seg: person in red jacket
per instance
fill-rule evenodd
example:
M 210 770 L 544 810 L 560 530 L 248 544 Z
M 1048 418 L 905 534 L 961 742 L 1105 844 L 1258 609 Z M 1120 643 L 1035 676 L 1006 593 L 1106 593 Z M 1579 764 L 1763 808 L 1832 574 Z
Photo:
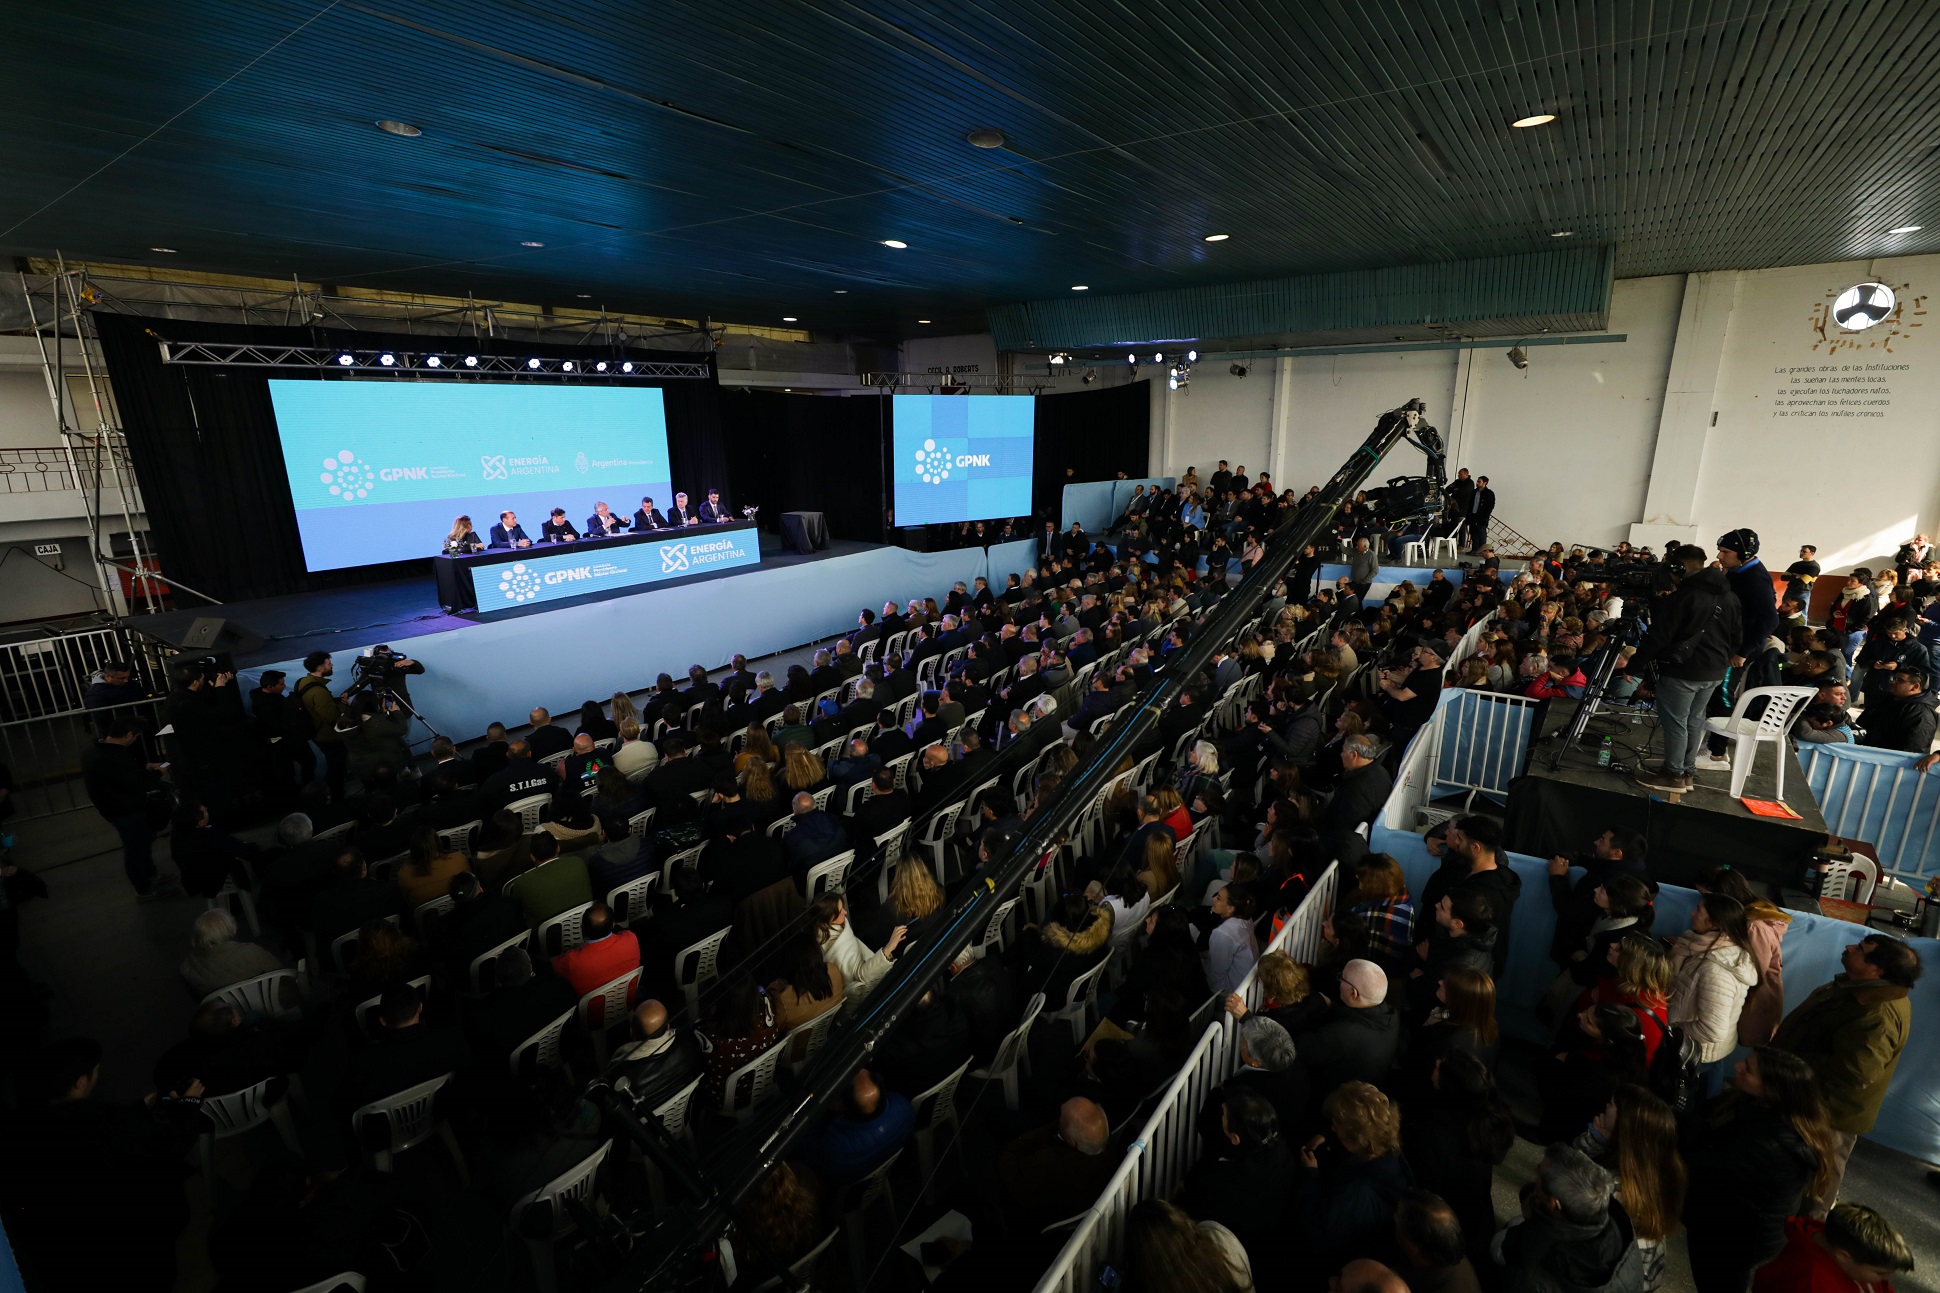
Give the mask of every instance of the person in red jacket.
M 604 903 L 596 902 L 583 914 L 584 945 L 553 958 L 553 972 L 570 984 L 581 997 L 641 967 L 638 937 L 630 930 L 615 931 L 612 911 Z M 600 1023 L 602 1007 L 595 1007 L 590 1023 Z M 629 989 L 626 1004 L 631 1007 L 638 982 Z
M 1549 657 L 1549 666 L 1546 672 L 1537 676 L 1528 686 L 1524 695 L 1533 699 L 1563 698 L 1581 700 L 1588 680 L 1577 665 L 1574 655 L 1566 651 L 1557 651 Z
M 1801 1216 L 1786 1220 L 1787 1246 L 1768 1263 L 1757 1270 L 1752 1283 L 1752 1293 L 1892 1293 L 1891 1275 L 1914 1270 L 1914 1259 L 1902 1236 L 1878 1213 L 1861 1205 L 1844 1204 L 1834 1207 L 1823 1222 Z

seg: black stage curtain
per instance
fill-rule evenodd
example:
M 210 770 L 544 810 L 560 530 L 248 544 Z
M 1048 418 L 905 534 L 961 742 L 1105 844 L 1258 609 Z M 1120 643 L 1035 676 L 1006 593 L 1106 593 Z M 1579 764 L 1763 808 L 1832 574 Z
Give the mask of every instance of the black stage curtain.
M 426 561 L 397 562 L 336 571 L 306 572 L 266 380 L 298 375 L 295 370 L 163 365 L 157 340 L 413 350 L 439 345 L 485 353 L 568 358 L 607 357 L 606 350 L 587 345 L 539 344 L 295 327 L 244 327 L 100 313 L 94 319 L 164 574 L 224 602 L 290 594 L 406 576 L 426 570 Z M 672 479 L 699 501 L 708 485 L 719 484 L 731 501 L 738 485 L 723 442 L 717 377 L 665 381 L 664 387 Z M 625 357 L 640 360 L 713 361 L 711 353 L 628 350 Z M 426 536 L 427 558 L 441 537 Z
M 884 541 L 884 445 L 889 429 L 885 395 L 821 396 L 729 388 L 721 392 L 720 405 L 725 441 L 733 446 L 736 493 L 730 500 L 735 506 L 758 505 L 763 529 L 777 530 L 781 512 L 803 510 L 824 512 L 832 537 L 876 543 Z
M 1062 491 L 1064 484 L 1114 479 L 1120 471 L 1133 478 L 1147 475 L 1150 429 L 1150 379 L 1098 390 L 1039 397 L 1035 412 L 1036 442 L 1033 499 L 1037 516 L 1059 518 L 1062 508 Z

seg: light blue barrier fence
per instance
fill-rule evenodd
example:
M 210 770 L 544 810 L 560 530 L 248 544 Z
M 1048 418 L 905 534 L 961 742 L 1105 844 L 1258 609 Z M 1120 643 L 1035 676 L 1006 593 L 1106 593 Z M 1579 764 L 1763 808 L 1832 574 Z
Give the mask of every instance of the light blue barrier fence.
M 1810 786 L 1832 834 L 1874 845 L 1883 868 L 1912 878 L 1940 875 L 1940 840 L 1935 833 L 1940 821 L 1940 773 L 1915 770 L 1915 754 L 1846 745 L 1801 744 L 1799 754 Z
M 1909 939 L 1929 970 L 1914 988 L 1912 1030 L 1878 1121 L 1868 1138 L 1930 1163 L 1940 1163 L 1940 1085 L 1931 1078 L 1940 1062 L 1940 939 Z M 1511 853 L 1507 860 L 1522 880 L 1522 892 L 1511 923 L 1509 958 L 1498 992 L 1498 1017 L 1504 1032 L 1531 1042 L 1547 1042 L 1549 1030 L 1537 1022 L 1533 1007 L 1559 970 L 1547 955 L 1556 919 L 1548 894 L 1546 860 Z M 1782 948 L 1786 1009 L 1792 1009 L 1814 989 L 1840 971 L 1841 950 L 1867 933 L 1859 926 L 1825 917 L 1794 912 Z M 1411 891 L 1418 893 L 1437 866 L 1420 835 L 1376 821 L 1369 846 L 1395 857 L 1406 873 Z M 1691 890 L 1665 885 L 1659 893 L 1654 933 L 1668 938 L 1687 929 L 1698 896 Z
M 986 576 L 994 593 L 1001 595 L 1011 574 L 1023 575 L 1038 565 L 1038 543 L 1036 539 L 1023 539 L 987 548 Z
M 807 563 L 756 569 L 732 576 L 410 638 L 406 651 L 427 665 L 427 674 L 411 681 L 412 702 L 441 731 L 461 742 L 476 737 L 495 719 L 517 727 L 534 704 L 567 714 L 588 698 L 604 700 L 617 689 L 640 690 L 663 671 L 681 679 L 691 664 L 719 668 L 737 651 L 756 658 L 852 630 L 859 609 L 926 595 L 942 598 L 957 579 L 968 583 L 987 569 L 986 551 L 975 547 L 932 554 L 887 547 Z M 366 643 L 333 652 L 338 682 L 348 686 L 352 659 Z M 267 666 L 301 677 L 300 660 Z M 414 742 L 429 738 L 421 726 L 413 732 Z M 1003 544 L 1002 552 L 1031 545 Z
M 1144 485 L 1149 493 L 1155 488 L 1169 490 L 1176 486 L 1176 477 L 1161 477 L 1076 483 L 1064 485 L 1061 500 L 1061 529 L 1067 531 L 1074 521 L 1082 525 L 1086 533 L 1101 534 L 1124 512 L 1139 485 Z

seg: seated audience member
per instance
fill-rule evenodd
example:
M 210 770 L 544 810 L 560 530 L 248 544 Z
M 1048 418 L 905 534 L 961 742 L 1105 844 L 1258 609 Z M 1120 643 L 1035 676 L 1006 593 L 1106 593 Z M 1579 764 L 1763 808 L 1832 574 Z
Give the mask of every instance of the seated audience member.
M 1330 1133 L 1314 1137 L 1299 1151 L 1297 1192 L 1294 1202 L 1294 1222 L 1304 1238 L 1323 1259 L 1323 1269 L 1332 1269 L 1344 1260 L 1376 1250 L 1393 1233 L 1395 1201 L 1414 1182 L 1402 1154 L 1400 1110 L 1387 1096 L 1367 1082 L 1349 1081 L 1332 1090 L 1321 1106 Z M 1319 1150 L 1330 1147 L 1324 1166 Z
M 1394 1244 L 1400 1255 L 1393 1271 L 1412 1293 L 1481 1293 L 1477 1271 L 1468 1253 L 1473 1246 L 1455 1210 L 1445 1199 L 1425 1189 L 1411 1189 L 1401 1193 L 1396 1209 Z M 1480 1240 L 1484 1253 L 1491 1236 L 1485 1233 Z
M 453 878 L 447 890 L 455 905 L 435 921 L 429 930 L 434 956 L 449 981 L 470 990 L 471 964 L 491 949 L 529 931 L 519 904 L 496 893 L 484 893 L 475 874 L 463 871 Z M 482 987 L 491 986 L 489 977 Z
M 712 892 L 695 869 L 677 868 L 673 881 L 673 902 L 661 906 L 639 932 L 643 972 L 642 992 L 664 1000 L 679 1000 L 682 994 L 675 977 L 677 955 L 733 924 L 734 905 L 725 895 Z
M 997 1175 L 1001 1190 L 1000 1197 L 1008 1215 L 1017 1219 L 1019 1227 L 1035 1232 L 1051 1221 L 1067 1218 L 1089 1210 L 1122 1160 L 1108 1153 L 1109 1123 L 1104 1110 L 1088 1099 L 1074 1098 L 1063 1103 L 1057 1121 L 1024 1134 L 1005 1145 L 998 1155 Z
M 703 1083 L 695 1098 L 702 1109 L 721 1110 L 728 1079 L 735 1072 L 777 1044 L 783 1035 L 775 1020 L 773 1003 L 748 974 L 744 973 L 728 978 L 715 1000 L 712 1014 L 696 1031 L 705 1058 Z M 753 1087 L 745 1082 L 736 1097 L 736 1108 L 746 1107 Z
M 330 886 L 317 894 L 311 905 L 311 928 L 321 955 L 329 956 L 336 939 L 363 928 L 372 921 L 401 915 L 398 893 L 392 886 L 370 878 L 364 855 L 354 847 L 343 847 L 335 859 Z
M 829 1232 L 824 1217 L 825 1201 L 823 1188 L 807 1165 L 784 1161 L 769 1172 L 739 1209 L 733 1233 L 737 1250 L 745 1245 L 759 1250 L 776 1269 L 786 1268 L 806 1255 Z
M 1182 999 L 1170 991 L 1147 994 L 1144 1025 L 1128 1039 L 1101 1032 L 1089 1040 L 1080 1055 L 1086 1081 L 1082 1089 L 1104 1107 L 1109 1115 L 1122 1121 L 1130 1117 L 1146 1098 L 1169 1083 L 1191 1051 L 1194 1039 L 1189 1027 L 1189 1014 Z
M 969 947 L 953 961 L 947 992 L 957 1011 L 968 1024 L 974 1067 L 982 1067 L 992 1062 L 1004 1038 L 1018 1023 L 1018 1003 L 1009 968 L 999 956 L 977 956 L 975 947 Z
M 815 865 L 829 860 L 850 847 L 848 837 L 840 822 L 828 813 L 816 808 L 813 795 L 804 792 L 795 794 L 791 806 L 793 825 L 781 838 L 782 850 L 799 889 L 806 895 L 807 872 Z
M 555 793 L 548 819 L 540 824 L 540 831 L 550 835 L 556 840 L 562 853 L 580 853 L 606 842 L 593 805 L 573 786 L 561 786 Z
M 914 925 L 941 908 L 945 901 L 945 894 L 936 882 L 929 861 L 912 852 L 893 864 L 888 902 L 873 905 L 868 912 L 854 911 L 858 936 L 872 943 L 884 943 L 897 925 Z M 866 902 L 874 897 L 871 892 L 863 896 Z
M 1078 894 L 1066 894 L 1053 903 L 1043 926 L 1026 925 L 1019 937 L 1006 954 L 1025 991 L 1045 993 L 1047 1001 L 1061 1007 L 1073 981 L 1108 955 L 1112 924 L 1111 913 L 1106 907 L 1092 907 Z
M 212 897 L 228 882 L 233 881 L 246 892 L 251 886 L 248 864 L 260 857 L 261 851 L 252 845 L 245 844 L 211 825 L 209 809 L 200 802 L 185 801 L 176 809 L 170 841 L 170 852 L 186 892 L 198 897 Z
M 293 1071 L 302 1056 L 302 1042 L 290 1031 L 278 1033 L 244 1021 L 236 1009 L 225 1000 L 203 1002 L 193 1017 L 188 1038 L 165 1051 L 154 1067 L 155 1088 L 160 1091 L 183 1090 L 199 1080 L 205 1096 L 222 1096 L 245 1090 L 269 1078 L 282 1077 Z
M 910 1139 L 915 1127 L 915 1113 L 908 1098 L 897 1092 L 883 1090 L 869 1068 L 858 1069 L 843 1091 L 837 1110 L 819 1130 L 799 1146 L 798 1158 L 832 1188 L 839 1189 L 862 1179 L 889 1159 Z
M 591 901 L 590 879 L 585 860 L 577 854 L 560 854 L 560 845 L 553 836 L 542 832 L 529 836 L 528 847 L 534 866 L 511 883 L 507 895 L 519 903 L 531 928 L 535 929 L 546 920 Z M 540 948 L 542 955 L 550 949 Z
M 532 864 L 528 836 L 524 833 L 522 821 L 517 815 L 501 809 L 484 821 L 479 833 L 471 865 L 484 891 L 494 894 L 502 893 L 505 884 L 531 868 Z
M 573 736 L 564 728 L 553 723 L 550 711 L 543 707 L 536 707 L 529 712 L 529 719 L 532 729 L 525 739 L 531 758 L 536 761 L 571 750 Z
M 1136 1204 L 1127 1218 L 1125 1239 L 1128 1282 L 1138 1289 L 1214 1291 L 1221 1293 L 1249 1293 L 1255 1286 L 1246 1248 L 1232 1232 L 1215 1221 L 1195 1221 L 1186 1211 L 1162 1199 L 1152 1198 Z
M 1210 1151 L 1188 1175 L 1177 1199 L 1180 1207 L 1198 1220 L 1218 1222 L 1234 1233 L 1249 1254 L 1262 1254 L 1278 1248 L 1287 1199 L 1294 1186 L 1297 1171 L 1273 1103 L 1258 1091 L 1229 1084 L 1207 1113 L 1216 1115 L 1218 1129 Z
M 616 929 L 613 911 L 597 899 L 581 916 L 583 942 L 580 947 L 560 953 L 552 959 L 552 972 L 571 985 L 576 997 L 584 997 L 641 966 L 638 937 L 629 929 Z M 601 1007 L 594 1009 L 588 1022 L 598 1024 L 602 1021 Z
M 1350 960 L 1340 973 L 1339 996 L 1324 1022 L 1295 1041 L 1315 1092 L 1329 1092 L 1348 1081 L 1381 1082 L 1393 1065 L 1401 1035 L 1399 1015 L 1387 1001 L 1388 987 L 1386 975 L 1370 960 Z
M 351 1059 L 340 1093 L 340 1102 L 347 1111 L 378 1101 L 434 1078 L 469 1067 L 472 1057 L 461 1034 L 456 1029 L 432 1027 L 424 1022 L 425 1004 L 417 989 L 399 982 L 384 990 L 375 1042 Z
M 621 744 L 611 753 L 611 766 L 633 783 L 641 781 L 659 765 L 660 753 L 651 740 L 644 739 L 644 733 L 639 720 L 629 719 L 622 722 L 618 728 Z
M 1778 1255 L 1755 1272 L 1751 1293 L 1892 1293 L 1891 1275 L 1914 1271 L 1915 1260 L 1904 1239 L 1878 1212 L 1858 1204 L 1844 1204 L 1833 1207 L 1823 1221 L 1798 1216 L 1785 1221 L 1786 1243 Z
M 907 926 L 896 926 L 879 952 L 871 952 L 854 931 L 846 903 L 840 894 L 825 892 L 809 904 L 809 911 L 818 944 L 825 960 L 841 968 L 847 996 L 854 1001 L 861 1001 L 890 970 L 896 952 L 907 934 Z
M 1524 1190 L 1521 1218 L 1499 1233 L 1492 1248 L 1510 1288 L 1613 1293 L 1639 1293 L 1643 1288 L 1643 1261 L 1630 1220 L 1615 1197 L 1617 1178 L 1571 1145 L 1552 1143 L 1536 1169 L 1534 1182 Z
M 284 968 L 277 956 L 261 946 L 237 939 L 238 928 L 234 919 L 226 909 L 218 908 L 201 913 L 192 924 L 191 953 L 180 963 L 179 972 L 190 992 L 198 1001 L 219 989 Z
M 401 927 L 386 920 L 376 920 L 364 926 L 347 966 L 349 977 L 347 996 L 352 1003 L 378 996 L 392 984 L 420 978 L 429 973 L 429 962 L 416 940 L 404 933 Z
M 813 939 L 803 936 L 793 944 L 782 976 L 769 985 L 768 994 L 774 1005 L 777 1025 L 788 1033 L 839 1007 L 844 999 L 844 977 L 840 967 L 825 961 Z M 805 1032 L 791 1040 L 790 1061 L 804 1057 L 809 1037 Z
M 407 909 L 413 911 L 429 902 L 448 895 L 451 879 L 471 867 L 464 853 L 443 848 L 435 831 L 421 826 L 412 836 L 409 859 L 397 868 L 393 877 Z
M 554 973 L 535 973 L 531 955 L 519 946 L 502 953 L 495 962 L 494 992 L 483 1001 L 468 1007 L 465 1023 L 466 1035 L 487 1076 L 496 1081 L 509 1072 L 509 1060 L 522 1045 L 563 1016 L 576 1011 L 579 994 L 564 980 Z
M 637 1103 L 650 1110 L 657 1110 L 703 1073 L 704 1059 L 691 1027 L 675 1025 L 667 1007 L 656 999 L 642 999 L 631 1012 L 630 1040 L 612 1055 L 607 1074 L 617 1083 L 622 1082 Z

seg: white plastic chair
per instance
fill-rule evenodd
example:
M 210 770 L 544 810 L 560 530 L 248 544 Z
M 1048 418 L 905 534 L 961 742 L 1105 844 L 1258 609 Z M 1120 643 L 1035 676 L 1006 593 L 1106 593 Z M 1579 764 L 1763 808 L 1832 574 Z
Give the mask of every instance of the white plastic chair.
M 810 1278 L 824 1254 L 842 1232 L 841 1226 L 837 1225 L 811 1249 L 787 1268 L 787 1272 L 792 1281 L 789 1288 L 810 1288 L 815 1287 Z M 753 1288 L 752 1293 L 770 1293 L 783 1287 L 783 1276 L 777 1273 Z
M 539 766 L 555 769 L 559 768 L 572 753 L 570 748 L 543 757 L 538 760 Z
M 1021 896 L 1008 899 L 994 910 L 981 936 L 978 946 L 979 956 L 988 955 L 993 947 L 1001 954 L 1007 943 L 1007 927 L 1011 915 L 1022 900 Z
M 563 1065 L 562 1046 L 563 1033 L 574 1017 L 574 1013 L 568 1010 L 539 1031 L 516 1046 L 509 1055 L 510 1075 L 516 1079 L 526 1070 L 527 1063 L 542 1068 L 557 1069 Z
M 784 1044 L 779 1041 L 730 1074 L 724 1085 L 720 1113 L 743 1122 L 774 1091 L 776 1070 L 783 1056 Z
M 426 933 L 427 922 L 432 918 L 449 912 L 455 908 L 456 903 L 454 898 L 448 894 L 431 899 L 415 908 L 413 914 L 413 924 L 421 936 Z
M 242 1091 L 216 1096 L 204 1096 L 201 1109 L 209 1124 L 199 1138 L 200 1156 L 204 1179 L 213 1188 L 214 1180 L 214 1141 L 246 1133 L 268 1122 L 273 1124 L 289 1150 L 300 1158 L 303 1152 L 282 1093 L 271 1099 L 269 1093 L 270 1084 L 285 1081 L 271 1076 Z
M 629 837 L 639 838 L 646 835 L 658 809 L 650 808 L 632 816 L 628 820 Z
M 814 1018 L 789 1030 L 779 1045 L 786 1052 L 781 1063 L 792 1073 L 799 1072 L 824 1044 L 836 1021 L 842 1014 L 839 1003 Z
M 541 922 L 534 931 L 534 947 L 539 955 L 550 957 L 580 948 L 584 943 L 583 915 L 594 905 L 590 902 L 574 906 Z
M 530 936 L 526 931 L 520 933 L 481 953 L 473 959 L 469 967 L 469 979 L 472 992 L 476 994 L 488 991 L 493 984 L 483 981 L 483 972 L 489 967 L 494 967 L 499 956 L 513 948 L 525 946 Z
M 611 1149 L 610 1140 L 554 1180 L 515 1203 L 511 1211 L 512 1229 L 524 1236 L 539 1293 L 553 1293 L 556 1288 L 555 1247 L 558 1240 L 573 1231 L 573 1221 L 565 1204 L 569 1199 L 592 1206 L 597 1187 L 597 1171 Z M 527 1223 L 525 1214 L 533 1207 L 544 1208 L 550 1219 L 550 1228 L 539 1238 L 531 1232 L 542 1228 L 543 1217 Z
M 619 928 L 627 928 L 636 921 L 646 919 L 650 912 L 653 892 L 660 878 L 659 872 L 650 872 L 613 888 L 606 896 L 605 903 L 612 912 L 615 923 Z
M 660 875 L 660 892 L 671 893 L 674 889 L 674 879 L 680 867 L 689 865 L 698 867 L 699 859 L 707 846 L 707 841 L 703 840 L 691 848 L 672 853 L 664 861 Z
M 826 890 L 833 889 L 838 890 L 842 889 L 849 869 L 855 860 L 856 854 L 854 849 L 845 851 L 811 867 L 806 876 L 807 900 L 811 903 Z
M 473 821 L 437 831 L 440 848 L 450 851 L 460 852 L 469 855 L 474 831 L 482 828 L 482 820 Z
M 357 1272 L 345 1272 L 293 1292 L 294 1293 L 364 1293 L 367 1287 L 365 1277 Z
M 700 1019 L 699 998 L 702 985 L 718 975 L 718 960 L 721 948 L 732 931 L 730 927 L 715 932 L 675 954 L 675 974 L 686 1000 L 688 1019 L 693 1020 Z
M 629 1019 L 628 1011 L 643 973 L 641 967 L 637 967 L 581 996 L 576 1012 L 581 1028 L 591 1036 L 597 1069 L 603 1072 L 607 1065 L 609 1033 Z M 599 1020 L 595 1021 L 593 1007 L 594 1002 L 600 1002 Z
M 931 1088 L 911 1098 L 916 1120 L 914 1136 L 917 1147 L 920 1179 L 925 1183 L 925 1196 L 934 1194 L 937 1132 L 947 1124 L 951 1129 L 953 1139 L 960 1130 L 960 1121 L 954 1102 L 955 1091 L 968 1070 L 970 1061 L 966 1059 L 953 1073 Z
M 1096 1001 L 1098 982 L 1112 959 L 1112 952 L 1108 951 L 1098 964 L 1074 978 L 1068 988 L 1066 1002 L 1051 1018 L 1070 1022 L 1072 1029 L 1074 1046 L 1082 1046 L 1090 1028 L 1090 1015 Z
M 527 836 L 539 830 L 543 815 L 552 800 L 550 794 L 540 794 L 525 797 L 507 804 L 506 809 L 520 817 L 523 831 Z
M 842 1229 L 850 1256 L 855 1288 L 862 1289 L 868 1286 L 868 1267 L 872 1254 L 865 1240 L 867 1212 L 879 1199 L 886 1200 L 886 1208 L 893 1225 L 897 1215 L 889 1176 L 904 1151 L 900 1148 L 884 1162 L 844 1190 L 839 1205 Z
M 357 1109 L 351 1116 L 353 1131 L 360 1135 L 365 1118 L 384 1118 L 388 1132 L 387 1144 L 380 1148 L 368 1151 L 374 1168 L 387 1173 L 391 1171 L 395 1155 L 418 1145 L 436 1135 L 444 1141 L 462 1183 L 469 1185 L 466 1163 L 456 1138 L 448 1124 L 435 1115 L 435 1096 L 453 1078 L 448 1073 Z
M 954 839 L 956 823 L 966 807 L 966 803 L 961 801 L 940 809 L 930 819 L 924 835 L 917 843 L 929 853 L 934 875 L 939 887 L 947 886 L 948 845 Z
M 233 878 L 226 880 L 217 893 L 208 899 L 207 910 L 230 909 L 233 900 L 234 907 L 240 911 L 253 937 L 260 937 L 261 928 L 253 898 L 248 889 L 240 887 Z
M 1878 867 L 1871 859 L 1856 853 L 1846 858 L 1832 862 L 1823 878 L 1820 896 L 1870 905 L 1878 883 Z
M 357 1032 L 364 1036 L 372 1036 L 368 1021 L 370 1016 L 381 1007 L 382 998 L 381 994 L 356 1004 L 353 1012 Z M 408 980 L 407 985 L 417 990 L 419 1001 L 424 1001 L 429 992 L 431 980 L 429 974 Z
M 301 979 L 295 971 L 279 969 L 217 989 L 204 997 L 201 1004 L 220 999 L 228 1002 L 246 1021 L 299 1013 L 301 1008 Z
M 970 1070 L 967 1076 L 983 1081 L 996 1080 L 1002 1082 L 1006 1107 L 1014 1113 L 1019 1107 L 1019 1069 L 1029 1075 L 1028 1039 L 1032 1026 L 1045 1005 L 1045 994 L 1035 993 L 1028 1003 L 1020 1024 L 1003 1038 L 990 1064 L 982 1068 Z
M 691 1144 L 692 1138 L 688 1132 L 688 1115 L 693 1097 L 703 1080 L 703 1075 L 698 1075 L 685 1086 L 653 1111 L 670 1139 Z M 657 1206 L 664 1204 L 664 1178 L 652 1160 L 634 1150 L 635 1155 L 646 1169 L 650 1196 Z
M 1741 797 L 1759 744 L 1772 744 L 1776 753 L 1776 798 L 1782 802 L 1784 797 L 1784 777 L 1787 754 L 1786 740 L 1792 714 L 1799 705 L 1809 702 L 1816 693 L 1812 687 L 1757 687 L 1742 693 L 1731 715 L 1706 719 L 1707 732 L 1734 740 L 1730 796 Z M 1761 697 L 1767 701 L 1757 719 L 1747 717 Z

